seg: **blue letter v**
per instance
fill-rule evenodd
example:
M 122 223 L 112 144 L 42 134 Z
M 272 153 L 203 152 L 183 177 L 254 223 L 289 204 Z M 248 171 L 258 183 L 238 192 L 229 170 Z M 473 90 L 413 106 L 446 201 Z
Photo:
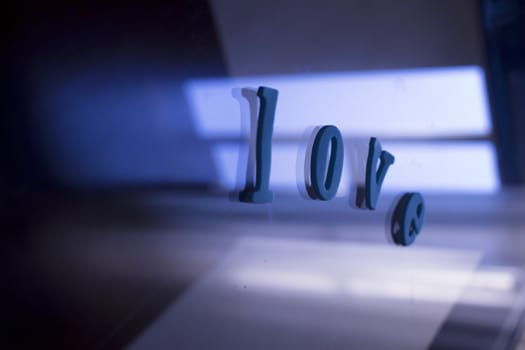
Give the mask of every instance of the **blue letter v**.
M 381 188 L 388 169 L 394 162 L 394 156 L 387 151 L 383 151 L 381 145 L 374 136 L 370 139 L 368 156 L 366 168 L 365 196 L 367 208 L 371 210 L 375 209 Z M 377 166 L 379 159 L 380 161 L 379 167 Z

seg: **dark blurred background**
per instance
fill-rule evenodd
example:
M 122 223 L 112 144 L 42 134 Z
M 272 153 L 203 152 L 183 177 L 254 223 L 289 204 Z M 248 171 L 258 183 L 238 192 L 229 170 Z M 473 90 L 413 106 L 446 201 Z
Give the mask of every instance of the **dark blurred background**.
M 513 232 L 505 243 L 517 249 L 509 259 L 504 250 L 493 255 L 521 270 L 524 266 L 519 258 L 523 234 L 523 185 L 525 178 L 525 1 L 513 0 L 292 1 L 266 2 L 225 0 L 195 1 L 68 2 L 51 0 L 46 2 L 20 1 L 4 4 L 2 14 L 5 37 L 2 44 L 2 115 L 0 121 L 0 190 L 4 300 L 3 313 L 5 329 L 4 348 L 120 348 L 127 345 L 214 264 L 243 232 L 241 228 L 227 228 L 247 220 L 272 230 L 307 222 L 319 226 L 349 221 L 342 209 L 323 209 L 276 203 L 270 220 L 267 207 L 248 208 L 230 201 L 213 149 L 215 140 L 202 135 L 186 91 L 187 82 L 249 77 L 357 73 L 470 66 L 481 67 L 490 108 L 489 132 L 429 137 L 434 142 L 485 142 L 494 146 L 497 164 L 497 191 L 472 198 L 461 193 L 435 193 L 437 207 L 446 208 L 438 215 L 428 214 L 431 225 L 456 224 L 471 233 L 466 217 L 489 220 L 495 232 L 509 224 Z M 431 344 L 435 348 L 492 348 L 501 332 L 500 325 L 481 330 L 472 325 L 474 337 L 465 344 L 449 340 L 445 325 Z M 522 329 L 522 316 L 516 316 L 504 348 L 517 346 Z M 157 247 L 181 232 L 185 238 L 173 242 L 172 258 L 159 257 Z M 454 239 L 437 245 L 458 247 L 480 239 L 467 234 L 461 244 Z M 159 273 L 167 264 L 176 266 L 173 280 Z M 459 199 L 467 204 L 458 206 L 466 215 L 445 211 Z M 82 265 L 87 255 L 99 263 L 96 269 Z M 361 219 L 358 213 L 350 218 L 364 225 L 378 218 Z M 390 137 L 392 142 L 413 142 L 404 135 Z M 301 225 L 288 235 L 301 239 Z M 512 303 L 502 313 L 502 319 L 515 310 Z M 490 246 L 491 234 L 481 239 Z M 118 250 L 116 263 L 109 257 Z M 488 333 L 481 343 L 473 341 Z M 191 240 L 192 235 L 199 237 L 199 244 Z

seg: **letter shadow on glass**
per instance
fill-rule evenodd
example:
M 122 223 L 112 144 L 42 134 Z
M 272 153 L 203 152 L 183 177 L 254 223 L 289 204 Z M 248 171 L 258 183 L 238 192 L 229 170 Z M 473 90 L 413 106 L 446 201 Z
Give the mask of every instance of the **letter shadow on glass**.
M 239 194 L 241 191 L 255 187 L 256 165 L 256 158 L 255 160 L 256 148 L 258 114 L 259 102 L 256 88 L 247 87 L 243 88 L 232 88 L 232 96 L 238 101 L 240 110 L 240 132 L 238 144 L 239 146 L 235 188 L 229 192 L 229 199 L 235 202 L 239 202 Z
M 321 128 L 321 126 L 309 126 L 304 130 L 299 146 L 296 167 L 296 179 L 297 187 L 301 196 L 305 199 L 318 199 L 312 185 L 310 176 L 311 172 L 311 161 L 313 145 L 317 134 Z
M 350 176 L 349 191 L 349 205 L 354 208 L 361 209 L 366 209 L 365 193 L 366 169 L 368 156 L 369 140 L 368 138 L 350 138 L 345 140 L 345 149 L 346 159 L 349 165 Z

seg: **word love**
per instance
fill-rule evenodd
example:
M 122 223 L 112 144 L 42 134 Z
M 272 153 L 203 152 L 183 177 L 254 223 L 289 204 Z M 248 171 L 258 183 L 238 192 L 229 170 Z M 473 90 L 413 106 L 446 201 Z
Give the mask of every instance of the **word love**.
M 246 181 L 246 187 L 240 194 L 239 199 L 244 202 L 259 203 L 268 203 L 273 201 L 273 194 L 269 187 L 272 151 L 272 136 L 278 96 L 278 90 L 267 87 L 259 87 L 257 93 L 260 100 L 255 147 L 255 181 Z M 310 173 L 311 191 L 308 192 L 311 198 L 324 201 L 333 199 L 339 187 L 343 167 L 344 151 L 343 139 L 338 128 L 331 125 L 327 125 L 320 128 L 315 136 L 311 150 Z M 405 193 L 398 202 L 393 213 L 390 227 L 392 238 L 397 245 L 410 246 L 422 229 L 425 213 L 425 205 L 421 193 Z M 364 198 L 366 209 L 375 210 L 382 185 L 389 167 L 394 163 L 395 157 L 390 153 L 383 150 L 378 140 L 372 136 L 370 140 L 366 168 Z

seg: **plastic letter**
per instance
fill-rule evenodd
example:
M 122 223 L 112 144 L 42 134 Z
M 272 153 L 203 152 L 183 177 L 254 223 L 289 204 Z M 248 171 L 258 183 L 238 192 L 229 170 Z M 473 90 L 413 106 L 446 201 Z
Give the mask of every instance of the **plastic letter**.
M 240 193 L 239 197 L 240 201 L 256 203 L 268 203 L 273 201 L 273 194 L 269 188 L 269 183 L 271 166 L 272 144 L 273 127 L 278 96 L 278 90 L 271 88 L 262 86 L 258 88 L 257 95 L 260 100 L 260 105 L 257 126 L 257 130 L 255 164 L 256 169 L 255 184 L 253 187 L 247 187 Z
M 369 149 L 366 170 L 365 193 L 366 205 L 368 209 L 372 210 L 376 208 L 377 203 L 380 191 L 388 169 L 394 162 L 395 159 L 393 155 L 386 151 L 383 151 L 381 145 L 375 137 L 371 137 L 369 145 Z M 377 166 L 378 160 L 380 160 L 379 169 Z
M 399 201 L 395 209 L 392 219 L 391 228 L 391 232 L 394 242 L 400 245 L 407 246 L 411 245 L 415 241 L 416 237 L 421 231 L 423 226 L 425 214 L 425 205 L 423 197 L 420 193 L 405 193 Z
M 321 128 L 315 137 L 312 149 L 310 172 L 311 182 L 313 191 L 317 199 L 324 200 L 331 200 L 335 195 L 340 183 L 343 166 L 343 162 L 344 148 L 341 134 L 337 127 L 328 125 Z M 330 149 L 330 155 L 328 154 Z

